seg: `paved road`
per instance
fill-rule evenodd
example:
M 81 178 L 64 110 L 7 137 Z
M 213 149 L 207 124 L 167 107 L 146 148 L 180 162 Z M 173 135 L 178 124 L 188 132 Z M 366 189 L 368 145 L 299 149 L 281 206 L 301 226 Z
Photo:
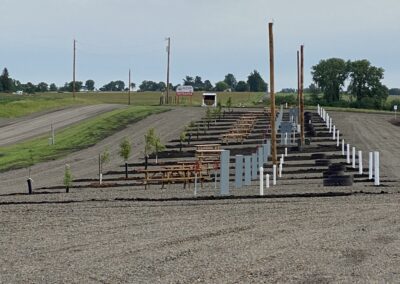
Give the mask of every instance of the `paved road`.
M 109 104 L 102 105 L 94 105 L 70 108 L 56 111 L 38 116 L 34 117 L 27 117 L 22 119 L 18 119 L 13 122 L 9 120 L 6 125 L 2 126 L 0 125 L 0 146 L 10 145 L 25 140 L 47 133 L 50 135 L 51 125 L 52 123 L 56 131 L 67 126 L 83 120 L 115 109 L 124 107 L 123 105 Z

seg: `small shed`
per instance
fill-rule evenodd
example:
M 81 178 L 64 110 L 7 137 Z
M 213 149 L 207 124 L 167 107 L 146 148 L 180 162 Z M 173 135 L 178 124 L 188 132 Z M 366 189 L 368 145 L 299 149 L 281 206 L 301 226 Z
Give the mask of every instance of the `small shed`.
M 216 107 L 217 105 L 217 94 L 215 93 L 203 93 L 202 106 L 203 107 Z

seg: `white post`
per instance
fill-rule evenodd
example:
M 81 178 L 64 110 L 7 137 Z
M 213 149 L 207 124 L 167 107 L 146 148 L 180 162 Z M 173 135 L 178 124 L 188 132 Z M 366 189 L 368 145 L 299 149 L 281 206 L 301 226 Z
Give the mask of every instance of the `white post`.
M 102 185 L 102 173 L 100 173 L 99 178 L 99 184 Z
M 354 147 L 352 147 L 352 168 L 354 168 L 355 170 L 356 166 L 356 148 Z
M 194 188 L 194 195 L 196 198 L 197 194 L 197 173 L 195 173 Z
M 329 125 L 329 133 L 332 133 L 332 118 L 330 118 Z
M 379 157 L 379 153 L 380 152 L 376 151 L 374 153 L 374 184 L 375 186 L 379 186 L 380 184 L 380 175 L 379 162 L 380 164 Z
M 320 113 L 320 105 L 318 103 L 317 107 L 317 111 L 319 115 Z
M 358 152 L 358 156 L 359 170 L 359 174 L 362 175 L 363 173 L 363 166 L 362 155 L 362 151 L 359 150 Z
M 277 168 L 276 165 L 273 165 L 273 185 L 276 185 L 276 172 Z
M 279 165 L 279 178 L 282 178 L 283 164 L 281 160 L 281 163 Z
M 333 129 L 333 135 L 332 140 L 336 140 L 336 127 L 334 124 Z
M 369 152 L 369 180 L 372 180 L 373 178 L 373 152 Z
M 289 148 L 285 147 L 285 157 L 289 156 L 288 155 L 288 149 Z
M 284 141 L 284 145 L 285 145 L 289 144 L 287 143 L 288 137 L 287 138 L 287 133 L 286 131 Z
M 342 155 L 345 156 L 345 146 L 344 139 L 342 139 Z
M 281 154 L 281 162 L 283 165 L 284 161 L 284 154 Z
M 266 176 L 266 187 L 267 189 L 270 188 L 270 176 L 268 173 Z
M 339 147 L 340 143 L 340 132 L 341 131 L 337 130 L 337 147 Z
M 348 165 L 349 164 L 351 163 L 350 158 L 350 144 L 347 144 L 347 154 L 346 152 L 347 156 L 347 161 L 346 159 Z
M 260 196 L 263 196 L 264 194 L 264 183 L 263 185 L 264 179 L 264 171 L 263 167 L 261 167 L 259 168 L 260 174 Z

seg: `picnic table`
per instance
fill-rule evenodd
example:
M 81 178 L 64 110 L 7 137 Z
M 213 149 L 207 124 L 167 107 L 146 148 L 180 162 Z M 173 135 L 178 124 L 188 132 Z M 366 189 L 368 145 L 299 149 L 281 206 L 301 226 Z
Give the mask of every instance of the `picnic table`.
M 222 144 L 198 144 L 200 145 L 195 145 L 197 151 L 198 150 L 219 150 L 221 145 Z
M 200 162 L 204 160 L 219 160 L 220 158 L 221 152 L 224 150 L 218 149 L 206 149 L 202 150 L 195 150 L 196 156 Z

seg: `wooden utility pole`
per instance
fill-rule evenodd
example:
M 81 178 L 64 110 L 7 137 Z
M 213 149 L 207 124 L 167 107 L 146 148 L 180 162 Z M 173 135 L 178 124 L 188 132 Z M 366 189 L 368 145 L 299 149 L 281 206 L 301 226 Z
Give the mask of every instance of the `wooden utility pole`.
M 277 164 L 277 158 L 276 137 L 276 128 L 275 121 L 276 117 L 275 112 L 275 103 L 274 82 L 274 54 L 273 33 L 273 23 L 269 23 L 269 44 L 270 66 L 270 86 L 271 108 L 271 132 L 272 148 L 271 152 L 272 156 L 272 164 L 275 165 Z
M 298 124 L 301 124 L 301 110 L 300 112 L 301 106 L 300 88 L 300 55 L 298 50 L 297 53 L 297 90 L 298 108 Z
M 76 41 L 74 38 L 73 45 L 73 97 L 75 100 L 75 76 L 76 60 Z
M 168 44 L 167 45 L 167 55 L 167 80 L 166 93 L 167 105 L 169 102 L 169 89 L 170 65 L 170 37 L 168 37 L 167 40 Z
M 301 49 L 300 51 L 301 55 L 300 64 L 300 89 L 300 97 L 301 103 L 300 101 L 301 109 L 301 145 L 304 145 L 305 134 L 304 127 L 304 96 L 303 92 L 304 86 L 304 45 L 301 45 Z
M 128 105 L 132 104 L 131 103 L 131 71 L 129 68 L 129 79 L 128 83 L 129 81 L 128 86 Z

